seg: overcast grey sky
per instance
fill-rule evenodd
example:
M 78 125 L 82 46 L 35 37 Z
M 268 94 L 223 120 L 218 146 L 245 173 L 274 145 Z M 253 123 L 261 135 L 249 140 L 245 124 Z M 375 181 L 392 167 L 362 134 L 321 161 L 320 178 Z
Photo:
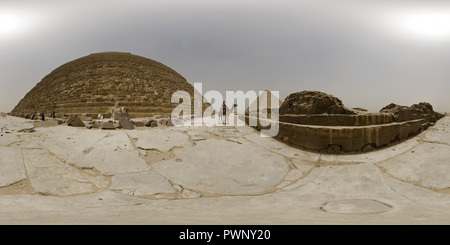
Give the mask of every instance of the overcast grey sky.
M 423 101 L 430 102 L 437 111 L 450 111 L 450 5 L 447 1 L 365 0 L 280 0 L 274 1 L 238 0 L 171 0 L 157 1 L 129 0 L 125 1 L 99 0 L 55 1 L 49 0 L 0 0 L 0 111 L 10 112 L 30 89 L 34 87 L 43 77 L 62 64 L 92 53 L 106 51 L 120 51 L 129 52 L 161 62 L 177 71 L 191 83 L 203 82 L 203 91 L 218 90 L 225 96 L 225 90 L 267 90 L 280 91 L 281 100 L 291 93 L 306 90 L 317 90 L 335 95 L 349 107 L 362 107 L 374 112 L 391 102 L 407 106 Z

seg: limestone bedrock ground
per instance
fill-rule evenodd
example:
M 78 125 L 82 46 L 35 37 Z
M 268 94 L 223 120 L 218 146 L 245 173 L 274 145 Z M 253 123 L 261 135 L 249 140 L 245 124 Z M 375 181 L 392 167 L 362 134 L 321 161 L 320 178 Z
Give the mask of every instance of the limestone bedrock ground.
M 369 153 L 352 155 L 329 155 L 310 152 L 291 147 L 272 138 L 260 137 L 258 132 L 248 126 L 180 127 L 139 128 L 129 131 L 76 128 L 63 125 L 45 127 L 45 123 L 34 124 L 29 120 L 12 117 L 0 117 L 1 136 L 0 141 L 0 224 L 450 224 L 450 118 L 446 117 L 418 136 L 396 145 Z

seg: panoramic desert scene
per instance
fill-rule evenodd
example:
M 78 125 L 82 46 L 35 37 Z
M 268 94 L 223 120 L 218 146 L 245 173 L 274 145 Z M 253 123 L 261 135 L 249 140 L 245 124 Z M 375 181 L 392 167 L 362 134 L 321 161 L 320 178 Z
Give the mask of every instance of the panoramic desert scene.
M 193 87 L 174 71 L 160 63 L 133 54 L 118 52 L 103 52 L 86 56 L 58 67 L 33 88 L 10 113 L 1 115 L 0 160 L 0 188 L 1 222 L 7 224 L 37 224 L 42 223 L 73 224 L 310 224 L 447 224 L 449 219 L 450 183 L 450 119 L 443 114 L 435 112 L 429 103 L 423 102 L 409 107 L 391 104 L 381 109 L 379 113 L 369 113 L 361 108 L 349 109 L 337 97 L 318 91 L 304 91 L 290 94 L 283 102 L 266 90 L 242 115 L 224 105 L 222 118 L 215 112 L 206 117 L 208 102 L 199 104 L 200 116 L 170 113 L 178 103 L 165 103 L 171 91 L 184 89 L 194 94 Z M 263 130 L 268 127 L 277 128 L 277 134 L 272 137 L 263 137 Z M 160 84 L 173 84 L 164 94 L 154 87 Z M 138 101 L 128 93 L 144 99 Z M 91 86 L 93 77 L 97 81 Z
M 78 224 L 118 225 L 122 224 L 157 225 L 419 225 L 450 225 L 450 113 L 448 72 L 450 29 L 450 7 L 439 1 L 406 5 L 401 1 L 367 1 L 363 4 L 345 0 L 338 4 L 328 0 L 273 3 L 269 1 L 218 1 L 214 3 L 199 1 L 132 1 L 133 4 L 96 0 L 88 7 L 76 1 L 19 4 L 15 1 L 6 1 L 0 12 L 0 49 L 0 186 L 0 225 Z

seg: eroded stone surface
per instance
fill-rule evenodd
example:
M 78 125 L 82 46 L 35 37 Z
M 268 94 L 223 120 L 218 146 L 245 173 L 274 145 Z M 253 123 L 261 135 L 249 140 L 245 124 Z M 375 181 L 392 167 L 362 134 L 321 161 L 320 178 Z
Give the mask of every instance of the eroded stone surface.
M 134 173 L 142 171 L 146 171 L 150 169 L 143 159 L 139 157 L 139 152 L 135 150 L 126 133 L 120 132 L 111 132 L 111 137 L 105 137 L 94 145 L 90 151 L 86 154 L 81 162 L 74 165 L 83 168 L 94 168 L 106 175 L 110 175 L 130 173 Z
M 392 209 L 390 205 L 381 202 L 376 200 L 368 199 L 350 199 L 348 200 L 341 200 L 331 201 L 326 203 L 321 207 L 324 211 L 329 213 L 346 214 L 372 214 L 388 212 Z
M 0 223 L 39 223 L 158 224 L 397 224 L 450 224 L 450 196 L 447 188 L 436 184 L 446 184 L 447 137 L 445 133 L 448 128 L 441 120 L 425 134 L 397 145 L 365 154 L 353 155 L 324 155 L 302 151 L 270 138 L 261 138 L 252 128 L 214 127 L 197 127 L 189 134 L 190 127 L 148 128 L 131 131 L 106 131 L 58 126 L 37 129 L 32 133 L 11 131 L 17 140 L 3 147 L 10 151 L 23 152 L 26 169 L 25 179 L 6 187 L 0 187 Z M 181 146 L 167 152 L 141 149 L 135 145 L 141 136 L 155 130 L 159 134 L 176 132 L 182 134 Z M 24 192 L 10 192 L 9 188 L 20 188 L 19 183 L 30 187 Z M 7 117 L 18 128 L 28 121 Z M 90 158 L 92 164 L 77 165 Z M 158 159 L 150 159 L 156 152 L 161 155 Z M 436 130 L 441 130 L 444 134 L 430 134 Z M 6 122 L 0 117 L 0 126 Z
M 46 134 L 34 139 L 39 145 L 33 145 L 34 148 L 45 148 L 51 151 L 55 155 L 69 163 L 74 164 L 80 163 L 83 159 L 85 154 L 91 147 L 102 139 L 106 137 L 107 133 L 99 130 L 93 131 L 78 128 L 63 126 L 56 127 L 46 128 L 39 129 L 39 133 L 43 133 Z M 28 144 L 24 144 L 25 147 Z
M 188 136 L 182 133 L 175 130 L 169 129 L 161 129 L 157 129 L 145 130 L 126 132 L 130 137 L 138 139 L 135 145 L 141 149 L 148 150 L 154 149 L 162 152 L 166 152 L 176 147 L 181 147 L 190 145 L 188 140 Z
M 426 132 L 425 135 L 424 139 L 425 141 L 442 143 L 450 145 L 450 117 L 447 116 L 438 121 L 435 126 Z
M 323 197 L 328 197 L 331 201 L 338 197 L 341 199 L 357 199 L 364 198 L 375 199 L 375 197 L 392 197 L 393 193 L 389 186 L 385 183 L 384 178 L 380 170 L 371 164 L 363 163 L 365 164 L 347 165 L 332 165 L 313 169 L 310 174 L 313 178 L 298 182 L 289 187 L 292 188 L 300 188 L 304 191 L 310 193 L 314 193 Z
M 2 136 L 0 138 L 0 146 L 8 146 L 13 143 L 19 141 L 19 139 L 16 134 L 2 132 Z
M 0 147 L 0 187 L 7 186 L 22 180 L 26 178 L 25 170 L 21 150 L 17 149 L 10 148 L 4 147 Z
M 91 173 L 81 171 L 65 164 L 51 154 L 44 150 L 34 149 L 24 150 L 24 161 L 29 179 L 34 189 L 41 194 L 46 195 L 64 196 L 84 194 L 95 192 L 99 189 L 104 188 L 108 185 L 108 181 L 104 177 Z
M 201 192 L 217 194 L 242 194 L 261 193 L 273 188 L 282 181 L 288 170 L 288 165 L 280 155 L 272 154 L 265 152 L 263 148 L 254 145 L 247 142 L 242 144 L 238 144 L 224 140 L 212 139 L 202 141 L 198 141 L 196 146 L 178 151 L 176 156 L 178 160 L 174 159 L 166 161 L 162 161 L 154 164 L 154 169 L 169 179 L 187 188 Z M 243 149 L 246 149 L 244 154 L 235 154 Z
M 450 188 L 450 146 L 441 144 L 424 143 L 403 154 L 377 164 L 389 174 L 404 181 L 413 182 L 419 185 L 430 188 L 443 189 Z M 430 159 L 429 155 L 433 155 L 433 159 Z
M 112 178 L 112 184 L 109 190 L 118 191 L 128 195 L 140 197 L 147 197 L 158 194 L 171 194 L 179 192 L 171 185 L 169 181 L 156 174 L 152 172 L 143 172 L 141 173 L 129 174 L 121 175 L 117 175 Z

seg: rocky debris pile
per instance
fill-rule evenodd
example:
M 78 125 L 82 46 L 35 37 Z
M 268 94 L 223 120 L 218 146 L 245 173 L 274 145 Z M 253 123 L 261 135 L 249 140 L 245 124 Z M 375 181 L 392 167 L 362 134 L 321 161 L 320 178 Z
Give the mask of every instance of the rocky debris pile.
M 118 121 L 120 125 L 121 128 L 129 130 L 133 130 L 134 129 L 134 125 L 130 123 L 130 117 L 125 113 L 115 113 L 114 115 L 114 119 Z
M 343 114 L 354 115 L 358 113 L 351 109 L 344 106 L 341 100 L 331 95 L 322 92 L 316 91 L 303 91 L 301 92 L 293 93 L 288 96 L 280 107 L 280 115 L 285 114 Z
M 161 118 L 157 119 L 153 118 L 149 118 L 141 120 L 131 120 L 127 114 L 121 114 L 119 115 L 115 115 L 113 120 L 93 120 L 88 117 L 72 117 L 66 120 L 68 126 L 77 127 L 85 127 L 89 129 L 97 129 L 110 130 L 121 129 L 132 130 L 138 127 L 147 127 L 170 126 L 175 126 L 170 118 Z
M 421 118 L 425 118 L 434 123 L 438 120 L 444 117 L 445 115 L 434 111 L 433 107 L 430 103 L 422 102 L 418 104 L 414 104 L 410 107 L 406 106 L 403 106 L 392 103 L 384 107 L 379 111 L 382 113 L 389 113 L 393 114 L 398 122 L 400 122 L 417 119 Z
M 67 123 L 69 126 L 78 127 L 86 127 L 86 124 L 85 123 L 81 118 L 77 117 L 73 117 L 68 119 Z

